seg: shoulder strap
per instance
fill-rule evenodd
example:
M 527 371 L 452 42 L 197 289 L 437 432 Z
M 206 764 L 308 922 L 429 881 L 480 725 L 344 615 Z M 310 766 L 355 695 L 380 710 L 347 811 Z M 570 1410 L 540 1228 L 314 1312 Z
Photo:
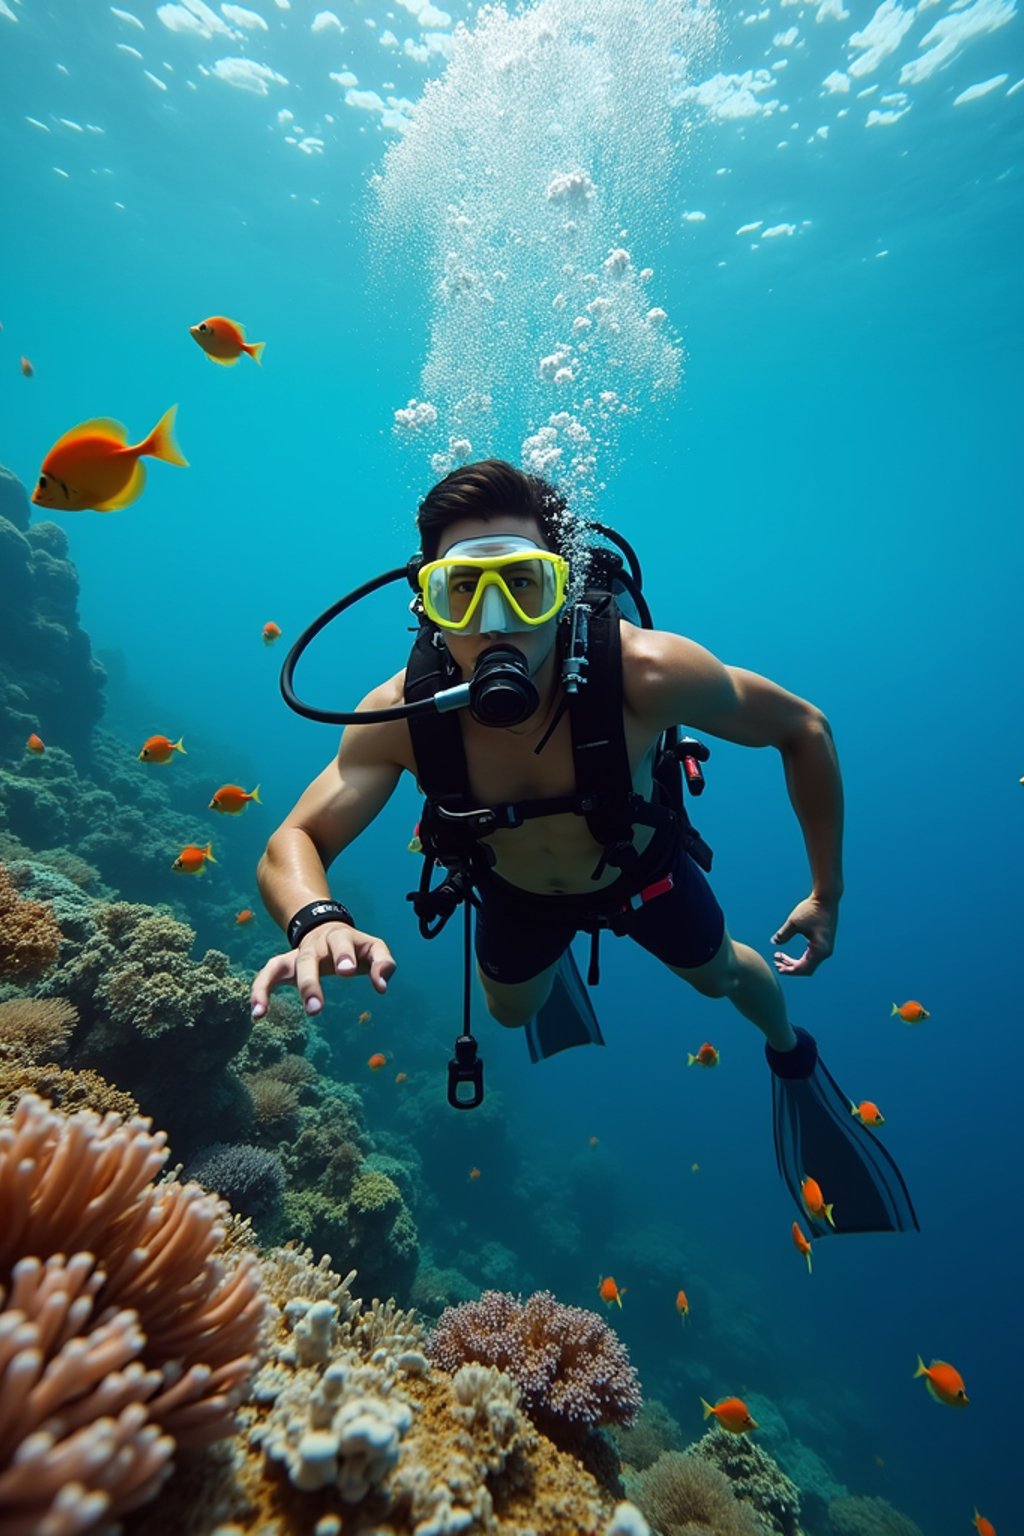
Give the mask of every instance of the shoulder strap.
M 442 800 L 460 805 L 468 805 L 469 793 L 468 770 L 457 712 L 428 711 L 408 718 L 408 724 L 416 766 L 418 784 L 429 802 Z M 430 626 L 422 624 L 407 663 L 404 691 L 405 702 L 414 702 L 431 697 L 441 688 L 451 683 L 447 651 L 433 646 Z
M 590 606 L 588 683 L 573 697 L 570 712 L 577 795 L 590 832 L 605 851 L 603 861 L 624 869 L 636 854 L 633 845 L 633 786 L 625 735 L 623 705 L 624 699 L 619 610 L 612 593 L 590 592 L 584 599 Z

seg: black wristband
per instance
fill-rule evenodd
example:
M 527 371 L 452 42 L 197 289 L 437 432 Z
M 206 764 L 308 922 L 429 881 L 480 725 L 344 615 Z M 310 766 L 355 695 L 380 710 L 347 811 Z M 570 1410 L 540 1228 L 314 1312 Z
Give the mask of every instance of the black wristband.
M 354 927 L 354 919 L 346 907 L 341 903 L 328 899 L 313 902 L 303 907 L 296 912 L 287 924 L 286 933 L 290 947 L 296 948 L 308 933 L 317 927 L 328 922 L 342 922 Z

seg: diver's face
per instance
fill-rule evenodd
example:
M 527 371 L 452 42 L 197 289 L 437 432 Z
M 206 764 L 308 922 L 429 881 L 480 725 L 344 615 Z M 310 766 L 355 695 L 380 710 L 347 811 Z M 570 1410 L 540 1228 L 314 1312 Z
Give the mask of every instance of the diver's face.
M 448 651 L 465 679 L 470 677 L 480 653 L 499 643 L 509 644 L 522 653 L 527 662 L 531 676 L 536 676 L 555 648 L 559 615 L 532 630 L 510 634 L 503 630 L 485 631 L 476 634 L 445 632 L 444 637 Z M 549 548 L 537 520 L 529 515 L 503 515 L 500 519 L 464 518 L 450 525 L 443 534 L 438 549 L 438 558 L 443 558 L 453 546 L 465 540 L 502 534 L 530 539 L 541 548 Z

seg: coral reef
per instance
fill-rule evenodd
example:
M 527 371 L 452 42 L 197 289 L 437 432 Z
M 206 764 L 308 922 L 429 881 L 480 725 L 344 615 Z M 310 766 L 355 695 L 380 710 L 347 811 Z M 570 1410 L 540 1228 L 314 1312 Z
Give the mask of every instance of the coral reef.
M 478 1299 L 445 1310 L 429 1338 L 428 1351 L 433 1362 L 452 1374 L 467 1362 L 494 1365 L 510 1376 L 519 1387 L 525 1412 L 555 1443 L 578 1445 L 587 1431 L 603 1424 L 632 1424 L 642 1404 L 637 1375 L 620 1340 L 600 1317 L 584 1309 L 562 1305 L 550 1292 L 536 1292 L 524 1303 L 507 1293 L 488 1290 Z
M 188 1177 L 226 1198 L 233 1210 L 244 1217 L 259 1217 L 275 1209 L 280 1202 L 285 1182 L 284 1168 L 278 1155 L 267 1149 L 242 1143 L 215 1143 L 199 1150 L 189 1162 L 185 1170 Z
M 175 1445 L 201 1447 L 232 1432 L 235 1410 L 258 1360 L 267 1311 L 254 1258 L 245 1252 L 228 1261 L 221 1252 L 226 1211 L 220 1201 L 191 1184 L 152 1182 L 168 1157 L 164 1134 L 151 1134 L 149 1122 L 81 1111 L 67 1116 L 29 1094 L 0 1125 L 0 1307 L 0 1523 L 9 1534 L 81 1530 L 150 1498 L 164 1479 Z
M 315 1267 L 308 1252 L 278 1248 L 264 1260 L 264 1282 L 279 1311 L 268 1359 L 255 1379 L 244 1430 L 227 1457 L 215 1448 L 183 1465 L 154 1506 L 127 1521 L 127 1531 L 162 1536 L 188 1529 L 192 1536 L 249 1532 L 265 1536 L 324 1536 L 344 1530 L 384 1536 L 400 1533 L 430 1536 L 473 1530 L 504 1536 L 522 1536 L 528 1531 L 561 1536 L 651 1536 L 637 1509 L 613 1501 L 575 1460 L 552 1445 L 520 1411 L 516 1384 L 492 1366 L 464 1365 L 452 1376 L 431 1369 L 422 1351 L 423 1330 L 391 1304 L 365 1312 L 350 1290 L 354 1275 L 341 1279 L 324 1259 Z
M 703 1458 L 670 1450 L 661 1456 L 648 1469 L 626 1477 L 627 1493 L 661 1536 L 761 1536 L 761 1528 L 752 1509 L 738 1500 L 727 1477 Z
M 0 1059 L 16 1060 L 37 1064 L 55 1060 L 64 1054 L 78 1019 L 77 1011 L 71 1003 L 61 998 L 13 998 L 0 1003 Z
M 61 931 L 51 908 L 45 904 L 25 899 L 19 895 L 5 866 L 0 864 L 0 974 L 10 978 L 32 979 L 44 974 L 56 961 L 61 943 Z
M 682 1430 L 665 1405 L 656 1399 L 646 1398 L 635 1424 L 628 1428 L 620 1426 L 614 1430 L 614 1438 L 624 1462 L 632 1469 L 639 1471 L 653 1464 L 664 1451 L 671 1450 L 682 1451 L 684 1444 Z
M 881 1497 L 846 1496 L 835 1500 L 828 1506 L 831 1529 L 837 1536 L 923 1536 L 916 1524 Z
M 716 1426 L 710 1428 L 696 1444 L 689 1448 L 688 1454 L 706 1461 L 727 1476 L 735 1496 L 754 1510 L 763 1531 L 779 1536 L 800 1536 L 800 1512 L 799 1489 L 783 1472 L 774 1460 L 747 1436 L 731 1435 Z
M 90 733 L 102 713 L 104 671 L 92 655 L 89 638 L 80 626 L 77 612 L 78 576 L 68 557 L 68 539 L 63 530 L 51 521 L 30 525 L 30 508 L 23 485 L 8 471 L 0 466 L 0 757 L 20 756 L 29 732 L 38 731 L 45 738 L 56 735 L 77 754 L 88 749 Z
M 70 1049 L 71 1064 L 96 1069 L 130 1092 L 148 1113 L 169 1129 L 180 1155 L 187 1156 L 208 1137 L 211 1123 L 230 1138 L 247 1131 L 252 1112 L 244 1087 L 227 1065 L 245 1041 L 249 1028 L 248 985 L 230 972 L 227 956 L 211 949 L 198 962 L 189 957 L 194 931 L 167 914 L 142 904 L 93 902 L 84 916 L 78 938 L 66 938 L 58 962 L 36 988 L 37 996 L 68 998 L 81 1015 Z
M 50 1101 L 53 1107 L 70 1114 L 79 1109 L 90 1109 L 102 1115 L 112 1112 L 129 1120 L 139 1115 L 139 1106 L 131 1095 L 113 1086 L 94 1071 L 62 1068 L 52 1063 L 37 1065 L 28 1062 L 0 1060 L 0 1115 L 10 1115 L 20 1098 L 30 1093 Z

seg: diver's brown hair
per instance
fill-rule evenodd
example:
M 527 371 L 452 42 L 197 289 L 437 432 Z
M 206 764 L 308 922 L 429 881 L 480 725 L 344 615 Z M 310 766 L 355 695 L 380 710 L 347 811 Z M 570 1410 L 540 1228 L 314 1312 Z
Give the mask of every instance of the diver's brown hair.
M 506 515 L 534 516 L 542 532 L 544 543 L 553 550 L 564 555 L 569 514 L 566 499 L 542 477 L 528 474 L 499 459 L 489 459 L 462 466 L 452 471 L 433 487 L 419 505 L 417 519 L 421 550 L 426 563 L 437 557 L 442 535 L 447 527 L 463 518 L 478 518 L 496 522 Z

